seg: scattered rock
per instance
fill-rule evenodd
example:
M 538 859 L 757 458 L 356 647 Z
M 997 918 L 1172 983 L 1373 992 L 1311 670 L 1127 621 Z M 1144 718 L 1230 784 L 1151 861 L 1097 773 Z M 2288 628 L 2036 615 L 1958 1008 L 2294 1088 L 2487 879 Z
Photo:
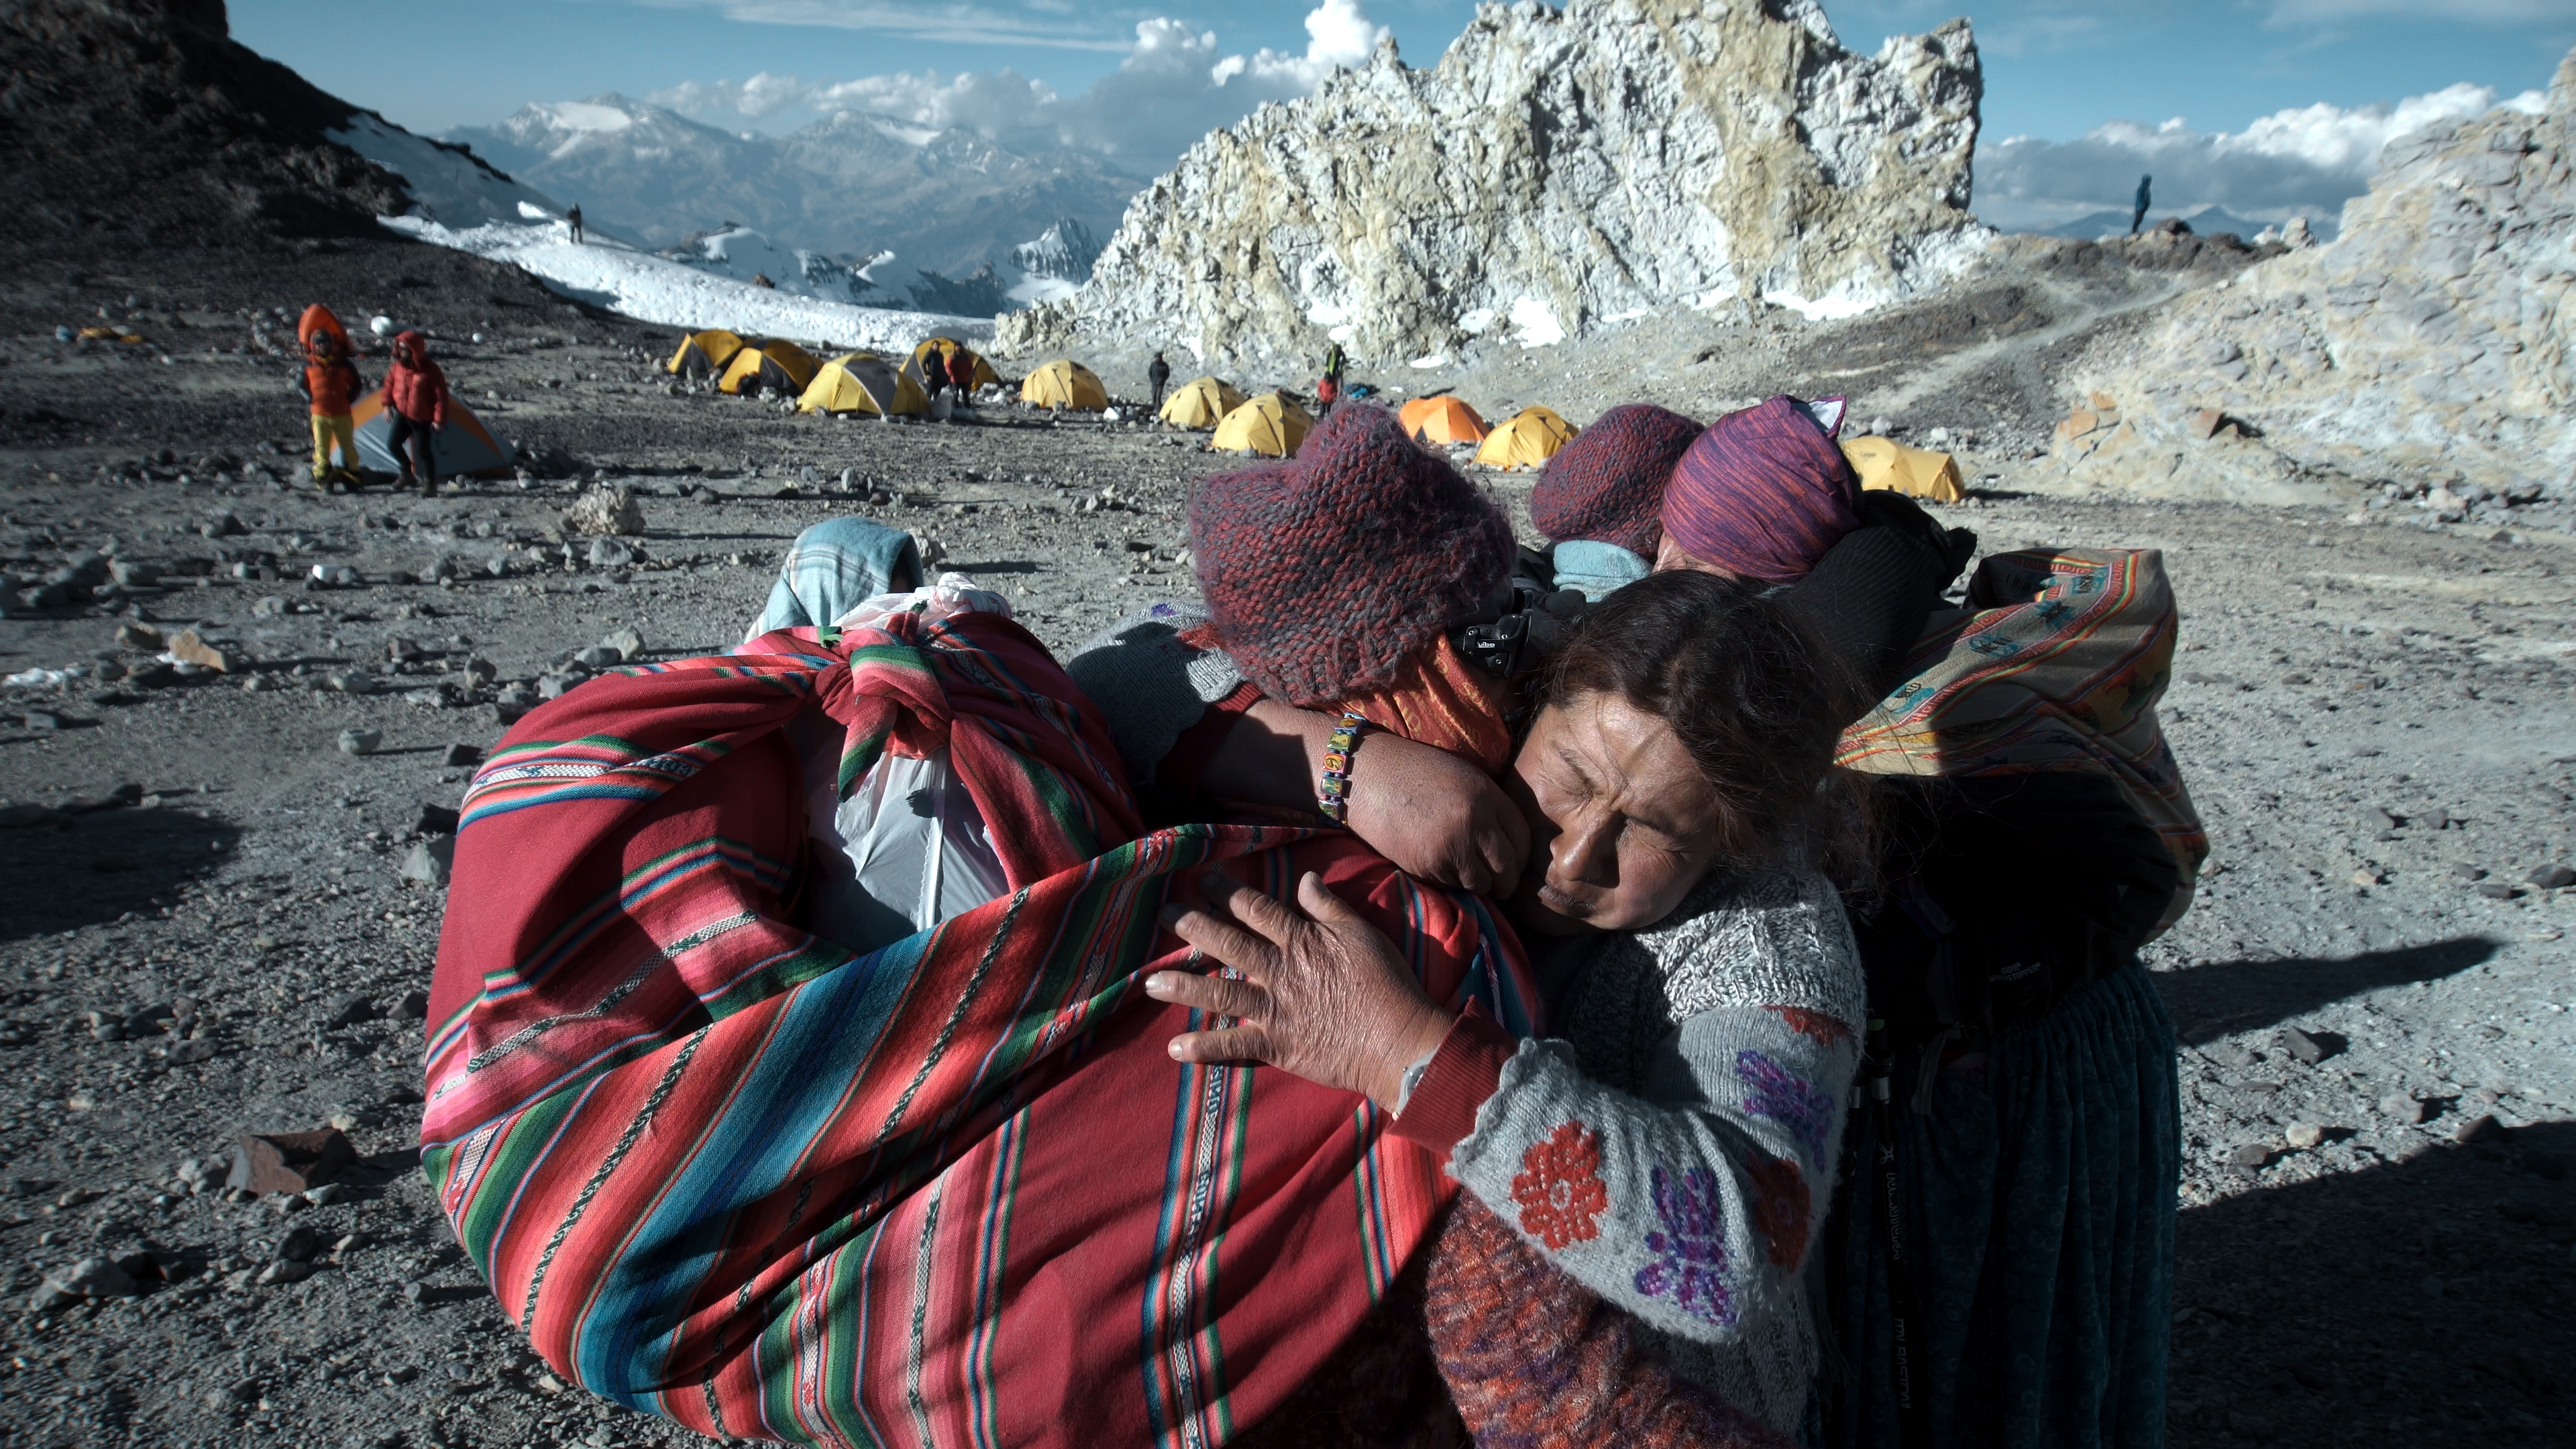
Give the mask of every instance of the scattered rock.
M 2292 1122 L 2284 1130 L 2284 1140 L 2293 1148 L 2303 1150 L 2314 1148 L 2324 1139 L 2323 1129 L 2316 1125 L 2304 1122 Z
M 419 810 L 410 833 L 422 835 L 453 835 L 460 824 L 460 815 L 457 809 L 432 802 L 420 802 Z
M 286 1234 L 274 1252 L 273 1261 L 305 1263 L 314 1258 L 322 1245 L 321 1237 L 309 1226 L 299 1225 Z
M 474 746 L 461 743 L 452 743 L 446 749 L 442 757 L 442 766 L 450 768 L 474 767 L 482 762 L 482 751 Z
M 376 1003 L 364 993 L 353 993 L 342 997 L 336 1004 L 328 1021 L 328 1028 L 339 1029 L 373 1019 L 379 1015 Z
M 599 535 L 641 535 L 646 527 L 643 511 L 627 487 L 595 489 L 582 495 L 561 516 L 562 530 L 568 534 Z
M 2565 863 L 2543 865 L 2531 871 L 2526 878 L 2527 884 L 2540 889 L 2562 889 L 2576 884 L 2576 867 Z
M 216 1044 L 210 1040 L 195 1039 L 178 1042 L 169 1048 L 165 1060 L 172 1065 L 187 1065 L 200 1063 L 212 1059 L 217 1053 Z
M 354 1148 L 342 1131 L 328 1127 L 306 1132 L 281 1134 L 248 1134 L 240 1139 L 226 1183 L 227 1187 L 257 1194 L 297 1194 L 332 1179 L 357 1159 Z
M 619 662 L 630 662 L 640 658 L 644 650 L 644 641 L 639 631 L 629 627 L 616 630 L 603 637 L 600 647 L 616 652 Z
M 405 858 L 400 869 L 401 879 L 410 885 L 441 890 L 449 883 L 455 839 L 451 834 L 423 840 L 415 844 Z
M 118 625 L 114 641 L 123 648 L 157 653 L 166 647 L 164 639 L 158 630 L 147 624 L 129 622 Z
M 380 748 L 382 741 L 382 731 L 374 729 L 351 728 L 340 730 L 337 741 L 339 750 L 348 756 L 357 757 L 373 754 Z
M 405 1020 L 425 1020 L 429 1005 L 429 998 L 426 992 L 415 989 L 405 993 L 398 1003 L 395 1012 L 396 1017 Z
M 2273 1149 L 2262 1143 L 2247 1143 L 2232 1150 L 2225 1159 L 2230 1165 L 2242 1168 L 2259 1168 L 2270 1160 Z
M 2334 1046 L 2300 1028 L 2293 1026 L 2283 1028 L 2281 1036 L 2284 1047 L 2292 1057 L 2305 1065 L 2314 1066 L 2334 1054 Z
M 310 1276 L 314 1270 L 309 1262 L 282 1260 L 273 1262 L 258 1272 L 254 1282 L 261 1286 L 272 1286 L 299 1282 Z
M 2453 1142 L 2465 1145 L 2501 1139 L 2508 1134 L 2496 1116 L 2490 1113 L 2476 1116 L 2461 1123 L 2451 1134 Z
M 2378 1104 L 2382 1113 L 2401 1125 L 2417 1125 L 2426 1120 L 2429 1114 L 2428 1105 L 2408 1093 L 2398 1092 L 2385 1095 Z
M 623 655 L 614 648 L 604 645 L 596 645 L 584 649 L 575 654 L 575 661 L 586 669 L 594 671 L 616 667 L 623 662 Z
M 325 677 L 325 683 L 328 688 L 338 692 L 354 695 L 370 695 L 377 691 L 378 683 L 372 675 L 363 670 L 345 669 L 329 672 Z
M 141 1290 L 133 1275 L 106 1258 L 94 1257 L 80 1260 L 64 1270 L 46 1276 L 44 1288 L 69 1298 L 112 1298 L 136 1296 Z
M 613 538 L 601 537 L 593 540 L 587 549 L 586 560 L 591 567 L 606 569 L 629 567 L 636 562 L 636 554 L 633 548 Z
M 255 617 L 268 618 L 282 617 L 289 612 L 289 602 L 284 596 L 270 595 L 261 597 L 253 606 L 252 611 Z

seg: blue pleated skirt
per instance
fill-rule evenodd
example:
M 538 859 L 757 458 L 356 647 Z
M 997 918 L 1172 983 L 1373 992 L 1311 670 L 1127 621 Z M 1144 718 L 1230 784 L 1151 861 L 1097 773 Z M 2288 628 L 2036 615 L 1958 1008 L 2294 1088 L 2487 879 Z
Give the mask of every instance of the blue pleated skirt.
M 1891 1389 L 1892 1311 L 1876 1153 L 1880 1129 L 1864 1106 L 1846 1134 L 1854 1146 L 1817 1273 L 1829 1368 L 1820 1386 L 1813 1438 L 1830 1449 L 2073 1449 L 2162 1445 L 2180 1155 L 2176 1043 L 2171 1021 L 2143 968 L 2135 963 L 2078 990 L 2043 1021 L 1998 1035 L 1981 1078 L 1949 1068 L 1935 1073 L 1926 1114 L 1912 1110 L 1921 1057 L 1896 1062 L 1894 1123 L 1926 1418 L 1924 1443 L 1904 1443 Z

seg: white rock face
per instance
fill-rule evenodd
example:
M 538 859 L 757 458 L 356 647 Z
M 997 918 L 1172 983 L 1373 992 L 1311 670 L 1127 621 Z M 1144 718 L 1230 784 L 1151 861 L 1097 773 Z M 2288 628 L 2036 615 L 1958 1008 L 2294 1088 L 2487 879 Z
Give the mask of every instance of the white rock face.
M 2347 202 L 2338 240 L 2261 263 L 2226 287 L 2186 296 L 2141 339 L 2090 355 L 2072 374 L 2076 390 L 2115 404 L 2127 429 L 2061 426 L 2057 454 L 2079 478 L 2172 491 L 2258 496 L 2257 482 L 2340 474 L 2354 481 L 2506 492 L 2576 477 L 2576 429 L 2568 419 L 2576 394 L 2576 204 L 2576 52 L 2560 65 L 2543 115 L 2500 108 L 2470 122 L 2448 122 L 2389 144 L 2367 194 Z M 2220 418 L 2248 423 L 2260 439 L 2238 437 Z M 2089 398 L 2072 423 L 2101 411 Z
M 1488 3 L 1432 71 L 1405 68 L 1388 42 L 1367 66 L 1335 75 L 1304 101 L 1270 106 L 1201 142 L 1133 202 L 1080 293 L 1004 321 L 996 346 L 1031 353 L 1087 337 L 1190 346 L 1211 362 L 1311 353 L 1338 339 L 1355 358 L 1386 363 L 1449 352 L 1479 337 L 1538 346 L 1610 318 L 1758 295 L 1860 307 L 1938 282 L 1972 251 L 1980 231 L 1967 211 L 1982 72 L 1967 22 L 1888 41 L 1874 57 L 1843 50 L 1814 0 L 1578 0 L 1563 10 Z

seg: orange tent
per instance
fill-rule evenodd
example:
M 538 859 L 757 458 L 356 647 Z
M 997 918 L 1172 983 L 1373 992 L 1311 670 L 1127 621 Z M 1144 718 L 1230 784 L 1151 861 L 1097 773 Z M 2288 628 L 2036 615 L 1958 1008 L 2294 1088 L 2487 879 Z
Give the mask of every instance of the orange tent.
M 1452 395 L 1413 399 L 1403 405 L 1398 414 L 1407 434 L 1436 445 L 1483 442 L 1490 429 L 1473 409 Z

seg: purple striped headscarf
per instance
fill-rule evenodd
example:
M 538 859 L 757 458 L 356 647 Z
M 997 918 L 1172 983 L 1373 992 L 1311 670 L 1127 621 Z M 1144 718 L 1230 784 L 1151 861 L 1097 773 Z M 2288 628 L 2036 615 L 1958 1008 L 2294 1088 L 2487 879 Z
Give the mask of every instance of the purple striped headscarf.
M 1800 580 L 1833 544 L 1858 526 L 1859 483 L 1845 456 L 1823 426 L 1795 399 L 1779 395 L 1755 407 L 1727 415 L 1705 430 L 1675 467 L 1663 501 L 1661 519 L 1665 532 L 1694 559 L 1727 572 L 1777 585 Z

